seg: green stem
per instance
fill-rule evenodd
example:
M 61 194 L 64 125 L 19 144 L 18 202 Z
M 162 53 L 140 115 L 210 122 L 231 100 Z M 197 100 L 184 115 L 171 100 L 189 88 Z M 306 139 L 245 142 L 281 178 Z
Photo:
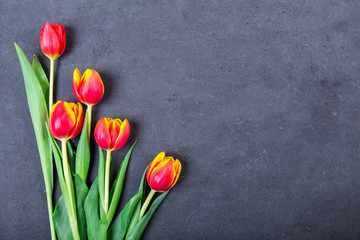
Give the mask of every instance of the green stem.
M 52 196 L 52 192 L 53 191 L 46 189 L 47 200 L 48 210 L 50 226 L 51 234 L 51 238 L 52 240 L 56 240 L 56 235 L 54 226 L 53 217 L 52 219 L 53 211 L 53 207 Z
M 54 59 L 50 59 L 50 78 L 49 95 L 49 113 L 53 104 L 53 96 L 54 74 L 54 61 L 55 61 Z
M 63 169 L 65 178 L 65 182 L 68 193 L 70 205 L 71 216 L 69 216 L 69 220 L 74 240 L 80 240 L 80 238 L 78 230 L 76 214 L 76 209 L 74 203 L 74 195 L 73 197 L 70 181 L 71 174 L 68 162 L 67 153 L 67 147 L 66 140 L 62 140 L 62 151 Z
M 49 217 L 51 234 L 51 238 L 52 240 L 56 240 L 56 236 L 53 219 L 52 217 L 53 213 L 52 191 L 52 187 L 48 186 L 50 183 L 46 184 L 48 183 L 45 182 L 46 187 L 47 201 Z M 50 59 L 50 76 L 49 103 L 49 107 L 48 112 L 50 113 L 51 108 L 53 104 L 53 89 L 54 69 L 54 60 L 52 59 Z M 52 163 L 52 154 L 50 154 L 50 160 Z M 51 147 L 51 143 L 50 146 L 50 150 L 52 153 Z
M 109 187 L 110 171 L 111 155 L 111 151 L 107 151 L 106 160 L 105 178 L 105 192 L 104 203 L 104 207 L 105 215 L 107 216 L 109 204 Z
M 88 139 L 90 143 L 91 126 L 92 110 L 92 105 L 87 105 L 87 109 L 88 113 L 87 116 L 88 114 Z
M 143 216 L 144 215 L 147 208 L 151 200 L 156 192 L 157 191 L 155 191 L 151 189 L 151 190 L 146 199 L 141 209 L 139 217 L 139 222 L 140 220 Z

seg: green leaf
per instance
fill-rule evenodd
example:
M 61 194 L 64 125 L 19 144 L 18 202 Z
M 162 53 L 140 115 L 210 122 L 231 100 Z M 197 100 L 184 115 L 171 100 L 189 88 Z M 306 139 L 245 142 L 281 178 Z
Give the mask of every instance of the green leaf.
M 60 197 L 56 205 L 53 215 L 53 219 L 58 239 L 61 240 L 71 240 L 73 239 L 72 232 L 70 227 L 68 215 L 66 209 L 65 203 L 62 195 Z
M 115 213 L 116 209 L 118 205 L 122 190 L 125 176 L 130 157 L 134 147 L 135 146 L 137 141 L 135 141 L 131 148 L 129 150 L 127 154 L 121 164 L 119 169 L 117 178 L 116 179 L 116 183 L 114 191 L 112 196 L 107 218 L 107 219 L 109 226 L 111 222 Z
M 52 147 L 54 155 L 54 159 L 58 175 L 61 190 L 63 195 L 62 196 L 59 200 L 55 208 L 54 215 L 53 213 L 53 218 L 57 235 L 58 236 L 60 240 L 63 239 L 70 239 L 66 236 L 68 236 L 67 230 L 62 230 L 64 229 L 63 225 L 65 225 L 66 227 L 66 220 L 64 224 L 63 219 L 65 214 L 63 209 L 65 208 L 60 206 L 64 203 L 67 215 L 65 216 L 70 216 L 71 214 L 69 198 L 67 191 L 67 187 L 66 186 L 62 168 L 62 158 L 61 154 L 60 149 L 54 138 L 50 135 L 49 129 L 48 128 L 48 133 L 52 143 Z M 68 218 L 67 223 L 70 229 L 69 221 L 69 219 Z M 72 237 L 71 228 L 70 230 L 71 235 Z
M 97 178 L 96 178 L 93 183 L 85 200 L 84 207 L 86 216 L 88 240 L 106 240 L 107 224 L 106 217 L 100 218 L 100 214 L 101 216 L 105 216 L 104 209 L 100 206 L 99 201 L 99 197 L 98 182 Z
M 98 177 L 98 181 L 99 187 L 98 185 L 99 191 L 99 192 L 101 203 L 102 208 L 104 205 L 105 185 L 105 157 L 104 152 L 99 146 L 99 160 Z
M 89 190 L 86 185 L 79 176 L 75 175 L 74 177 L 75 189 L 77 209 L 77 214 L 78 226 L 80 237 L 80 239 L 86 239 L 87 230 L 86 227 L 86 220 L 84 208 L 84 202 L 87 196 Z M 57 234 L 59 240 L 69 240 L 73 239 L 73 237 L 66 208 L 64 201 L 63 196 L 61 196 L 56 205 L 53 217 Z
M 150 208 L 147 212 L 135 226 L 131 233 L 126 238 L 126 240 L 139 240 L 142 234 L 150 220 L 158 206 L 159 206 L 163 199 L 165 198 L 169 191 L 162 193 L 160 196 L 155 199 Z
M 89 190 L 85 183 L 81 178 L 80 176 L 76 175 L 74 176 L 75 190 L 76 197 L 77 213 L 78 228 L 79 230 L 80 238 L 85 240 L 86 238 L 87 233 L 86 218 L 84 206 L 84 203 L 89 191 Z
M 14 43 L 19 60 L 21 66 L 24 79 L 25 86 L 28 104 L 33 125 L 39 153 L 45 183 L 46 191 L 50 194 L 52 194 L 53 186 L 53 169 L 49 136 L 47 132 L 48 113 L 46 101 L 43 92 L 43 87 L 46 93 L 46 87 L 38 77 L 33 68 L 30 64 L 25 55 L 18 45 Z M 36 69 L 40 72 L 39 67 L 35 60 L 34 64 Z
M 90 150 L 88 134 L 88 111 L 86 111 L 86 113 L 84 121 L 82 130 L 78 144 L 76 154 L 75 169 L 75 173 L 80 176 L 83 180 L 85 182 L 87 181 L 86 180 L 90 163 Z
M 74 151 L 70 140 L 68 140 L 67 143 L 68 154 L 68 158 L 70 169 L 72 174 L 74 174 L 75 157 L 76 154 L 75 151 Z
M 48 107 L 49 95 L 49 82 L 47 77 L 40 63 L 36 57 L 37 56 L 33 55 L 32 68 L 38 78 L 40 86 L 41 86 L 46 104 L 47 110 L 49 111 Z
M 145 200 L 145 196 L 146 184 L 147 184 L 145 178 L 148 167 L 147 167 L 144 172 L 140 183 L 138 194 L 142 193 L 141 194 L 141 199 L 138 203 L 134 211 L 134 213 L 132 217 L 131 218 L 130 224 L 127 231 L 126 236 L 130 235 L 130 234 L 135 227 L 136 225 L 139 221 L 139 217 L 142 205 Z
M 142 198 L 142 194 L 143 193 L 139 192 L 133 197 L 132 197 L 123 209 L 119 215 L 111 226 L 108 232 L 108 240 L 123 240 L 125 236 L 127 230 L 129 226 L 136 207 L 138 203 L 141 199 Z

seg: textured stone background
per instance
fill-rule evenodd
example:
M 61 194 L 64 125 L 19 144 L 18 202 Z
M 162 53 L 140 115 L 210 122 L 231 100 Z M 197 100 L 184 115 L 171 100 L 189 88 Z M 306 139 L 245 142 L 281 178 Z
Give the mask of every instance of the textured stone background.
M 50 234 L 42 173 L 29 112 L 27 108 L 23 78 L 13 44 L 15 40 L 29 57 L 35 53 L 48 71 L 49 64 L 39 47 L 39 32 L 43 22 L 64 23 L 67 33 L 67 46 L 64 54 L 56 63 L 56 99 L 75 101 L 71 87 L 73 70 L 91 68 L 98 70 L 104 81 L 106 92 L 104 99 L 94 110 L 94 122 L 102 116 L 128 118 L 131 123 L 131 141 L 139 140 L 129 166 L 121 206 L 136 192 L 143 170 L 159 151 L 164 150 L 182 160 L 183 170 L 179 182 L 158 209 L 144 234 L 144 239 L 360 239 L 360 234 L 360 106 L 360 11 L 360 1 L 277 0 L 205 1 L 35 1 L 12 1 L 0 0 L 1 83 L 0 97 L 0 239 L 49 239 Z M 124 154 L 125 150 L 113 153 L 112 172 L 114 176 Z M 95 150 L 89 183 L 95 178 L 97 170 L 97 153 Z M 60 191 L 59 186 L 55 191 L 58 199 Z

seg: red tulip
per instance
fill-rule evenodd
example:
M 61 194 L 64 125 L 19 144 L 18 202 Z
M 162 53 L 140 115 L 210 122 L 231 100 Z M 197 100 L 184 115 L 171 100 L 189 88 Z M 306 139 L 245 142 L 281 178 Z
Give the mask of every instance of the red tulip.
M 66 35 L 64 26 L 62 24 L 58 24 L 52 25 L 48 22 L 42 26 L 40 33 L 40 45 L 43 52 L 47 57 L 53 60 L 56 59 L 61 56 L 64 51 L 66 43 Z
M 102 117 L 96 125 L 94 134 L 97 144 L 103 149 L 109 151 L 121 149 L 126 143 L 129 137 L 130 131 L 130 126 L 128 121 L 126 118 L 123 122 L 119 119 L 114 119 Z
M 160 152 L 150 164 L 146 175 L 147 181 L 152 190 L 159 192 L 162 192 L 170 190 L 174 186 L 178 179 L 181 171 L 181 164 L 178 159 L 174 160 L 174 158 L 170 156 L 165 156 L 165 152 Z
M 85 104 L 90 105 L 94 105 L 98 103 L 102 98 L 104 94 L 104 85 L 98 72 L 92 69 L 87 69 L 82 76 L 80 72 L 78 69 L 75 69 L 73 75 L 73 90 L 74 94 L 79 101 Z
M 82 128 L 83 122 L 83 109 L 80 103 L 74 104 L 76 103 L 70 103 L 63 101 L 59 101 L 53 105 L 50 112 L 49 121 L 50 131 L 52 135 L 56 138 L 60 140 L 67 140 L 76 137 L 80 132 Z

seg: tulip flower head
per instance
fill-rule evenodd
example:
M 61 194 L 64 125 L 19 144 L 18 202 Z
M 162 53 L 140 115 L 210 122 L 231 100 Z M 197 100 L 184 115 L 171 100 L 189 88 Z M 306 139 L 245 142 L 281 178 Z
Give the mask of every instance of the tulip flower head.
M 53 60 L 56 59 L 61 56 L 65 49 L 66 41 L 66 35 L 64 26 L 61 24 L 57 24 L 53 25 L 48 22 L 42 26 L 40 33 L 40 45 L 43 52 L 47 57 Z
M 60 140 L 67 140 L 76 137 L 80 132 L 82 128 L 83 122 L 83 109 L 80 103 L 74 104 L 76 103 L 70 103 L 63 101 L 59 101 L 53 105 L 50 112 L 49 121 L 49 125 L 51 134 L 56 138 Z
M 165 156 L 165 152 L 160 152 L 150 164 L 146 174 L 147 181 L 152 190 L 159 192 L 169 191 L 176 183 L 179 177 L 181 170 L 181 164 L 178 159 L 174 160 L 174 158 L 170 156 Z
M 76 98 L 81 102 L 88 105 L 94 105 L 98 103 L 102 98 L 104 94 L 104 85 L 100 76 L 97 71 L 96 71 L 92 69 L 87 69 L 82 76 L 80 72 L 78 69 L 75 69 L 73 73 L 73 91 Z
M 96 125 L 94 133 L 95 139 L 98 145 L 103 149 L 109 151 L 117 150 L 122 148 L 126 143 L 129 137 L 130 131 L 130 126 L 128 120 L 121 121 L 120 119 L 114 119 L 102 117 Z

